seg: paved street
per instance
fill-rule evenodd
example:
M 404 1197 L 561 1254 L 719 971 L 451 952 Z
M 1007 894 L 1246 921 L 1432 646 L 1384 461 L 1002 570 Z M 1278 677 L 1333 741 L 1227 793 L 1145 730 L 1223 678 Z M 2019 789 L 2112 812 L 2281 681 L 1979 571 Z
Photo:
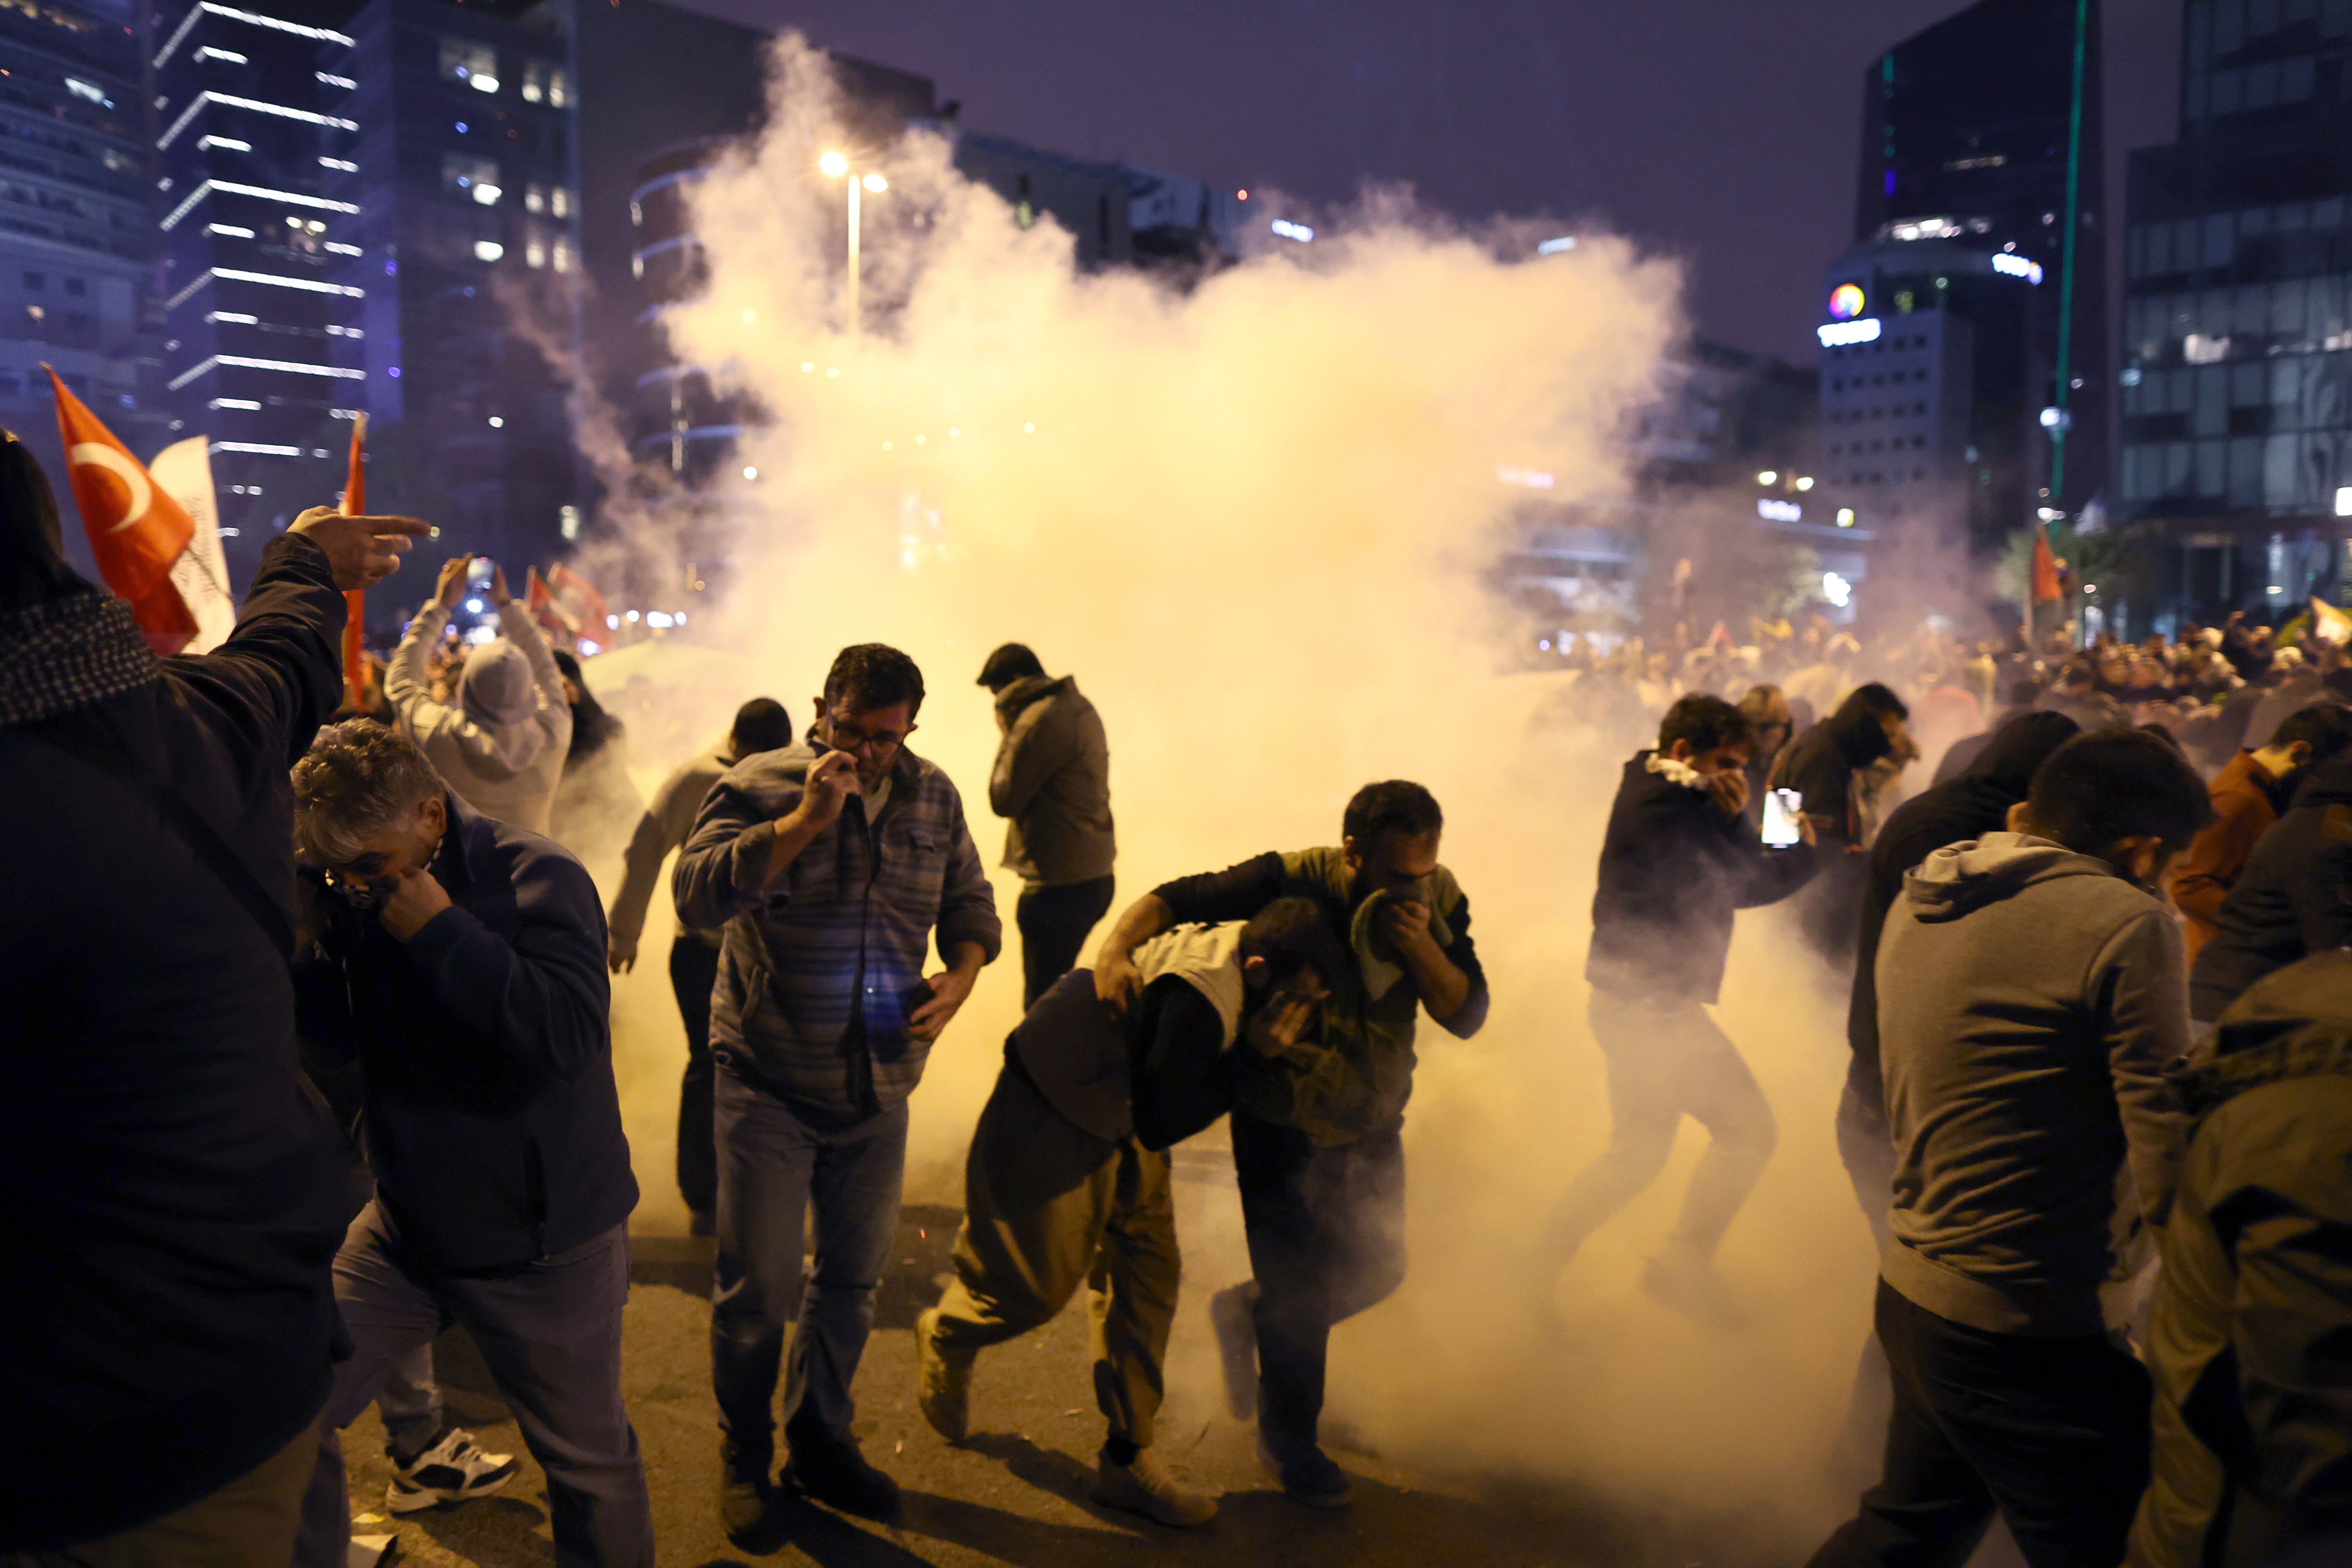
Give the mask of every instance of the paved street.
M 733 1548 L 719 1531 L 711 1498 L 716 1437 L 707 1371 L 708 1300 L 686 1288 L 709 1244 L 658 1237 L 643 1242 L 627 1321 L 626 1391 L 646 1457 L 664 1564 L 811 1563 L 835 1568 L 1018 1563 L 1024 1568 L 1103 1568 L 1136 1563 L 1322 1565 L 1525 1564 L 1580 1568 L 1763 1568 L 1801 1549 L 1794 1539 L 1760 1550 L 1750 1520 L 1675 1524 L 1566 1486 L 1427 1475 L 1344 1447 L 1339 1456 L 1359 1482 L 1354 1508 L 1333 1515 L 1298 1509 L 1274 1491 L 1255 1462 L 1250 1428 L 1225 1416 L 1210 1370 L 1203 1292 L 1185 1301 L 1160 1452 L 1189 1482 L 1223 1494 L 1222 1517 L 1202 1532 L 1174 1532 L 1090 1504 L 1086 1498 L 1101 1426 L 1092 1397 L 1083 1300 L 1042 1332 L 982 1356 L 975 1386 L 972 1438 L 961 1449 L 941 1442 L 917 1413 L 911 1322 L 952 1234 L 952 1210 L 909 1209 L 899 1261 L 880 1302 L 880 1321 L 859 1377 L 861 1442 L 905 1487 L 905 1516 L 895 1529 L 854 1521 L 803 1503 L 788 1510 L 772 1555 Z M 504 1495 L 372 1528 L 396 1530 L 405 1563 L 509 1568 L 552 1563 L 541 1473 L 529 1460 Z M 442 1371 L 453 1408 L 491 1449 L 520 1451 L 515 1428 L 495 1404 L 473 1392 L 463 1344 L 443 1341 Z M 373 1410 L 346 1434 L 356 1509 L 378 1509 L 390 1474 Z

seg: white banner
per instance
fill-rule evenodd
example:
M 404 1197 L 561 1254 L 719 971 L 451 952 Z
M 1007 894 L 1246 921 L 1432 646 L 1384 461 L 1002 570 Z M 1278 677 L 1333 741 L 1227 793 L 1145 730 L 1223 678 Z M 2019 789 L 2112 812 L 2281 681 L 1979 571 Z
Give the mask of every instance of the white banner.
M 196 620 L 198 631 L 183 651 L 191 654 L 207 653 L 224 642 L 235 625 L 236 611 L 221 544 L 206 437 L 196 437 L 177 443 L 160 452 L 148 467 L 153 482 L 180 504 L 195 525 L 188 546 L 173 566 L 170 578 Z

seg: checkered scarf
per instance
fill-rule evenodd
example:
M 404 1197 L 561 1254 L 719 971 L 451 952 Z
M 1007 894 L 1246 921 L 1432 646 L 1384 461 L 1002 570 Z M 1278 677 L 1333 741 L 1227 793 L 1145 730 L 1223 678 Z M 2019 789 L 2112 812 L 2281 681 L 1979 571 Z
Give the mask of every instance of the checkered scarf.
M 110 595 L 83 592 L 48 599 L 26 607 L 0 613 L 0 726 L 32 723 L 105 700 L 142 687 L 160 677 L 161 666 L 134 621 L 129 603 Z

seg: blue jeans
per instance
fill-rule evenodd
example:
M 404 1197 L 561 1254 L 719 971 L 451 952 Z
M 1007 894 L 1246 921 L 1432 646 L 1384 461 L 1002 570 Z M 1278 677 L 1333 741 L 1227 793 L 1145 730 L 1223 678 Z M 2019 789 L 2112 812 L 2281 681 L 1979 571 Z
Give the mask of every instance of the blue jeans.
M 772 1454 L 774 1397 L 788 1326 L 796 1322 L 783 1399 L 787 1442 L 850 1441 L 856 1407 L 849 1390 L 873 1322 L 876 1293 L 896 1234 L 904 1169 L 908 1110 L 904 1102 L 843 1127 L 814 1126 L 783 1100 L 720 1064 L 714 1092 L 718 1168 L 717 1260 L 712 1323 L 713 1377 L 722 1429 L 740 1452 L 751 1458 Z M 803 1225 L 812 1201 L 815 1209 L 814 1274 L 803 1280 Z
M 393 1369 L 452 1320 L 465 1324 L 546 1477 L 556 1558 L 562 1568 L 654 1568 L 655 1549 L 646 1480 L 620 1389 L 622 1314 L 628 1289 L 628 1247 L 622 1226 L 562 1254 L 487 1277 L 441 1275 L 409 1253 L 373 1202 L 353 1222 L 333 1266 L 336 1297 L 354 1353 L 336 1368 L 295 1557 L 297 1568 L 344 1568 L 352 1515 L 339 1433 L 377 1397 Z

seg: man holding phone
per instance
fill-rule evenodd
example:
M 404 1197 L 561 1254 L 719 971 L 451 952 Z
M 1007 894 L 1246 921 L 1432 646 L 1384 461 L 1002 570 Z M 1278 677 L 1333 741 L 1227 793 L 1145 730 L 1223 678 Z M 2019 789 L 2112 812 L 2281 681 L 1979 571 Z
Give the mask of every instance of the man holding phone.
M 712 1365 L 723 1433 L 720 1513 L 740 1545 L 766 1518 L 773 1441 L 772 1408 L 787 1327 L 797 1320 L 784 1397 L 787 1478 L 806 1496 L 861 1517 L 889 1518 L 898 1509 L 897 1484 L 862 1458 L 853 1435 L 850 1385 L 873 1320 L 874 1296 L 897 1226 L 910 1096 L 930 1049 L 1001 947 L 1001 921 L 955 787 L 941 769 L 905 750 L 925 692 L 919 669 L 903 651 L 874 643 L 845 648 L 829 670 L 807 741 L 740 762 L 713 786 L 679 855 L 673 881 L 682 921 L 725 931 L 711 1019 L 719 1172 Z M 814 1201 L 815 1275 L 803 1285 L 803 1223 Z M 923 962 L 935 933 L 943 968 L 925 978 Z
M 1587 1015 L 1607 1062 L 1612 1127 L 1610 1147 L 1579 1175 L 1549 1220 L 1545 1245 L 1555 1269 L 1566 1267 L 1585 1239 L 1660 1175 L 1685 1113 L 1706 1125 L 1713 1139 L 1689 1184 L 1677 1230 L 1643 1271 L 1643 1289 L 1656 1302 L 1702 1321 L 1726 1325 L 1738 1316 L 1714 1273 L 1713 1254 L 1775 1149 L 1776 1123 L 1751 1071 L 1706 1008 L 1717 1002 L 1737 910 L 1776 902 L 1801 888 L 1816 870 L 1811 822 L 1800 816 L 1796 845 L 1769 850 L 1747 816 L 1754 725 L 1740 710 L 1712 695 L 1684 695 L 1664 715 L 1656 749 L 1639 752 L 1626 765 L 1601 848 L 1587 975 L 1592 988 Z M 1538 1310 L 1549 1318 L 1552 1275 L 1546 1275 Z

